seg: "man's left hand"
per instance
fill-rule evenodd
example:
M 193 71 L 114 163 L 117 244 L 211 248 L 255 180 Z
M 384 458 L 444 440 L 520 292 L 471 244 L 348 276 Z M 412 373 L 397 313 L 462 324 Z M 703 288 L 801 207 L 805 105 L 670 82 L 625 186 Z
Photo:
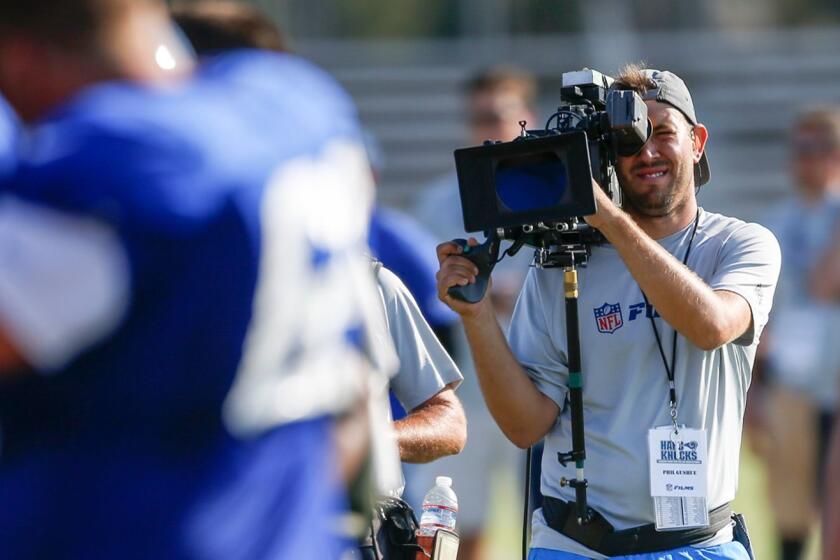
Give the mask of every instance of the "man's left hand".
M 620 210 L 607 195 L 597 182 L 593 178 L 592 185 L 594 193 L 596 208 L 596 212 L 590 215 L 584 216 L 585 221 L 592 227 L 597 229 L 601 229 L 605 223 L 609 221 L 614 213 Z

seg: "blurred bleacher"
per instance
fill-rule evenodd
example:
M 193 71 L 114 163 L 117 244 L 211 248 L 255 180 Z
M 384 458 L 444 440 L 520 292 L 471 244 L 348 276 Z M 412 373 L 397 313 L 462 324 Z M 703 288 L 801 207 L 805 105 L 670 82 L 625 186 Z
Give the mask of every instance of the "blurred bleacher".
M 461 86 L 474 69 L 497 63 L 513 63 L 533 71 L 541 81 L 540 116 L 547 117 L 558 103 L 561 72 L 588 66 L 613 74 L 624 62 L 646 60 L 650 66 L 674 70 L 686 80 L 694 98 L 699 118 L 711 129 L 709 150 L 713 179 L 701 192 L 701 202 L 705 208 L 755 220 L 788 189 L 786 132 L 798 108 L 818 103 L 840 102 L 840 28 L 812 28 L 751 31 L 690 31 L 632 34 L 610 33 L 608 38 L 589 34 L 529 37 L 503 36 L 444 40 L 300 41 L 295 49 L 335 74 L 356 99 L 364 124 L 376 134 L 384 148 L 385 166 L 379 189 L 382 201 L 404 208 L 423 185 L 452 169 L 451 150 L 464 144 L 466 134 L 462 111 Z

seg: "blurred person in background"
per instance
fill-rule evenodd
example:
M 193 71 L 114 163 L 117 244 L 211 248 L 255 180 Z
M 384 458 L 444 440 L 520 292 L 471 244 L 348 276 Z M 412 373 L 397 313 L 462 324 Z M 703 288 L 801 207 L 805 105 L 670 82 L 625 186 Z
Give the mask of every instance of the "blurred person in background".
M 437 308 L 444 307 L 442 315 L 453 317 L 453 313 L 437 299 L 432 267 L 412 249 L 409 234 L 414 233 L 426 240 L 429 235 L 405 215 L 408 223 L 403 223 L 401 213 L 380 210 L 374 209 L 368 240 L 378 261 L 374 262 L 380 304 L 376 307 L 384 312 L 385 323 L 382 328 L 374 329 L 381 334 L 387 332 L 396 350 L 401 365 L 390 383 L 401 403 L 407 407 L 409 414 L 395 423 L 401 460 L 411 463 L 425 463 L 446 455 L 457 453 L 464 444 L 466 424 L 462 409 L 454 391 L 463 378 L 425 318 L 426 313 L 437 318 Z M 279 29 L 254 7 L 225 0 L 179 2 L 172 7 L 173 18 L 193 45 L 198 56 L 206 57 L 229 50 L 248 48 L 282 51 L 287 44 Z M 435 301 L 434 312 L 421 313 L 421 307 L 409 286 L 396 271 L 407 272 L 412 279 L 428 271 Z M 374 179 L 382 162 L 366 132 L 365 145 Z M 381 345 L 390 346 L 388 342 L 380 340 Z M 424 295 L 429 289 L 418 290 Z M 385 263 L 394 262 L 393 268 Z
M 373 256 L 394 273 L 405 283 L 422 311 L 423 316 L 449 351 L 452 338 L 452 332 L 458 317 L 437 299 L 434 275 L 437 268 L 434 250 L 438 242 L 412 217 L 400 211 L 377 204 L 372 212 L 368 241 Z M 200 57 L 209 57 L 216 53 L 245 48 L 289 52 L 288 41 L 277 25 L 256 7 L 233 0 L 196 0 L 174 3 L 171 9 L 172 16 Z M 363 138 L 375 183 L 381 171 L 384 158 L 378 141 L 370 131 L 364 130 Z
M 438 299 L 435 280 L 436 266 L 435 249 L 437 242 L 427 230 L 413 217 L 399 210 L 377 203 L 372 213 L 368 241 L 372 255 L 381 262 L 383 266 L 398 277 L 400 284 L 404 284 L 422 315 L 416 319 L 428 324 L 435 336 L 446 352 L 446 360 L 451 360 L 448 355 L 454 352 L 458 325 L 457 316 Z M 373 176 L 376 183 L 384 166 L 384 155 L 378 141 L 372 132 L 366 131 L 365 142 Z M 408 411 L 415 413 L 411 408 L 406 408 L 406 394 L 400 395 L 393 384 L 389 392 L 392 414 L 399 428 Z M 414 365 L 414 372 L 404 373 L 404 378 L 416 378 L 419 382 L 425 375 Z M 401 460 L 411 463 L 424 463 L 429 461 L 412 461 L 403 456 Z M 436 423 L 429 423 L 429 428 L 436 428 Z M 458 372 L 458 383 L 463 379 Z M 442 369 L 450 370 L 449 364 Z M 463 413 L 459 400 L 458 408 Z M 405 317 L 412 316 L 404 312 Z
M 381 306 L 380 323 L 370 328 L 375 346 L 394 345 L 399 361 L 399 367 L 388 381 L 388 387 L 381 386 L 378 393 L 386 405 L 388 388 L 407 413 L 393 423 L 393 432 L 398 451 L 398 459 L 406 463 L 426 463 L 461 452 L 467 439 L 467 424 L 463 408 L 453 392 L 462 381 L 460 372 L 423 317 L 419 307 L 405 284 L 379 261 L 373 260 L 372 264 L 377 283 Z M 370 538 L 363 538 L 360 553 L 363 559 L 390 558 L 389 539 L 379 518 L 375 515 Z M 401 476 L 398 485 L 379 484 L 375 489 L 379 496 L 402 496 L 405 484 Z M 378 417 L 393 418 L 389 406 L 379 406 Z M 372 446 L 385 446 L 374 440 Z M 414 514 L 419 518 L 418 509 Z
M 0 555 L 4 558 L 335 559 L 344 546 L 334 534 L 335 517 L 345 509 L 334 458 L 333 417 L 355 407 L 363 395 L 370 370 L 362 341 L 376 293 L 363 252 L 373 189 L 352 102 L 330 78 L 298 58 L 251 51 L 222 56 L 196 71 L 161 2 L 137 0 L 0 0 L 0 90 L 29 126 L 12 175 L 0 185 L 0 421 Z
M 408 414 L 394 423 L 401 462 L 409 463 L 427 463 L 445 456 L 459 453 L 463 448 L 467 437 L 464 411 L 454 391 L 462 380 L 460 372 L 427 323 L 409 290 L 397 276 L 377 261 L 374 266 L 385 322 L 382 329 L 376 329 L 389 335 L 396 350 L 400 365 L 389 385 Z
M 768 326 L 763 343 L 764 366 L 766 373 L 765 394 L 759 401 L 759 426 L 763 433 L 760 445 L 768 470 L 768 489 L 779 539 L 780 559 L 798 560 L 813 529 L 820 502 L 820 484 L 829 433 L 837 407 L 840 378 L 840 347 L 837 343 L 837 334 L 840 330 L 840 299 L 831 294 L 831 284 L 838 285 L 838 273 L 825 270 L 831 240 L 840 227 L 840 107 L 823 107 L 802 112 L 796 120 L 790 135 L 791 160 L 795 191 L 771 213 L 765 223 L 775 234 L 781 245 L 783 262 L 774 307 L 774 315 Z
M 253 5 L 235 0 L 187 0 L 173 3 L 170 11 L 173 18 L 199 56 L 209 56 L 227 51 L 246 48 L 268 50 L 280 53 L 291 52 L 287 39 L 278 28 L 263 12 Z
M 825 489 L 823 493 L 822 532 L 823 560 L 840 560 L 840 478 L 837 474 L 840 470 L 840 422 L 835 408 L 834 425 L 824 468 L 821 474 Z M 815 296 L 821 300 L 834 305 L 840 304 L 840 224 L 837 224 L 831 245 L 826 251 L 824 257 L 817 265 L 810 281 Z
M 466 378 L 459 391 L 469 422 L 470 436 L 464 451 L 456 457 L 444 459 L 432 466 L 407 468 L 407 492 L 414 505 L 419 506 L 425 492 L 434 485 L 435 476 L 446 473 L 452 476 L 460 507 L 458 522 L 462 539 L 459 560 L 474 560 L 485 558 L 487 553 L 482 548 L 493 489 L 493 477 L 501 472 L 515 472 L 520 468 L 519 453 L 504 437 L 490 415 L 482 398 L 463 329 L 459 326 L 456 334 L 454 356 Z M 468 79 L 464 89 L 466 119 L 469 133 L 468 145 L 479 145 L 486 140 L 511 140 L 521 133 L 520 121 L 526 121 L 531 128 L 536 127 L 534 104 L 536 96 L 536 81 L 531 75 L 517 68 L 500 66 L 478 71 Z M 465 237 L 463 219 L 457 179 L 454 170 L 417 194 L 412 213 L 439 241 Z M 531 259 L 532 252 L 525 248 L 513 258 L 506 257 L 494 268 L 492 293 L 501 321 L 508 321 Z
M 373 212 L 368 240 L 372 251 L 380 260 L 373 263 L 379 296 L 378 315 L 382 320 L 371 329 L 373 347 L 394 346 L 400 363 L 395 372 L 387 363 L 376 368 L 390 376 L 389 385 L 403 411 L 393 424 L 399 459 L 408 463 L 425 463 L 460 452 L 466 440 L 466 420 L 463 409 L 454 392 L 462 380 L 461 374 L 436 335 L 455 315 L 438 300 L 434 278 L 434 253 L 430 252 L 428 258 L 417 250 L 417 244 L 426 242 L 432 252 L 435 244 L 424 230 L 400 212 L 378 207 Z M 205 59 L 226 51 L 247 48 L 283 51 L 286 43 L 279 29 L 256 8 L 241 3 L 219 0 L 176 3 L 172 8 L 173 18 L 193 45 L 197 54 Z M 382 159 L 374 139 L 366 132 L 365 144 L 374 179 L 380 168 Z M 403 487 L 395 487 L 393 481 L 381 481 L 374 484 L 375 492 L 400 495 Z M 427 301 L 425 312 L 412 293 L 411 286 Z M 438 330 L 431 328 L 424 315 L 437 319 Z M 382 415 L 381 407 L 376 401 L 372 415 Z M 404 284 L 400 272 L 408 278 Z
M 520 121 L 526 121 L 529 128 L 537 127 L 534 106 L 537 91 L 535 78 L 523 70 L 507 66 L 498 66 L 479 71 L 469 78 L 465 86 L 466 114 L 469 136 L 467 145 L 476 146 L 487 140 L 510 141 L 521 134 Z M 439 241 L 464 237 L 464 223 L 457 179 L 454 170 L 417 193 L 412 213 Z M 493 296 L 500 314 L 510 316 L 533 253 L 526 248 L 514 258 L 505 257 L 494 270 Z

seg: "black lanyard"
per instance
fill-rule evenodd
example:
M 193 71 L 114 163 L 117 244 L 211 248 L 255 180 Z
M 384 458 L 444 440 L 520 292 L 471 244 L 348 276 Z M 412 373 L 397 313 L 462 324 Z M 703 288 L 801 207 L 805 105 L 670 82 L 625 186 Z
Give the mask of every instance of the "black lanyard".
M 650 305 L 646 294 L 642 291 L 646 306 L 652 309 L 649 317 L 654 333 L 661 358 L 668 378 L 670 402 L 670 411 L 673 423 L 676 431 L 677 396 L 675 385 L 675 370 L 677 355 L 677 342 L 678 332 L 674 329 L 671 364 L 668 364 L 659 332 L 655 322 L 653 309 Z M 683 259 L 682 264 L 686 266 L 697 230 L 699 222 L 700 210 L 698 207 L 688 245 Z

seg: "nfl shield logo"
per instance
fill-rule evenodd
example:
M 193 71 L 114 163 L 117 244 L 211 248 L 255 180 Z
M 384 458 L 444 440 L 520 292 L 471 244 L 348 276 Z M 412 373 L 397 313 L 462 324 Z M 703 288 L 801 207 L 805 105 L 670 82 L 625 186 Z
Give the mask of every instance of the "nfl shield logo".
M 613 333 L 623 325 L 620 303 L 612 304 L 605 303 L 600 307 L 594 309 L 594 313 L 598 330 L 600 333 Z

